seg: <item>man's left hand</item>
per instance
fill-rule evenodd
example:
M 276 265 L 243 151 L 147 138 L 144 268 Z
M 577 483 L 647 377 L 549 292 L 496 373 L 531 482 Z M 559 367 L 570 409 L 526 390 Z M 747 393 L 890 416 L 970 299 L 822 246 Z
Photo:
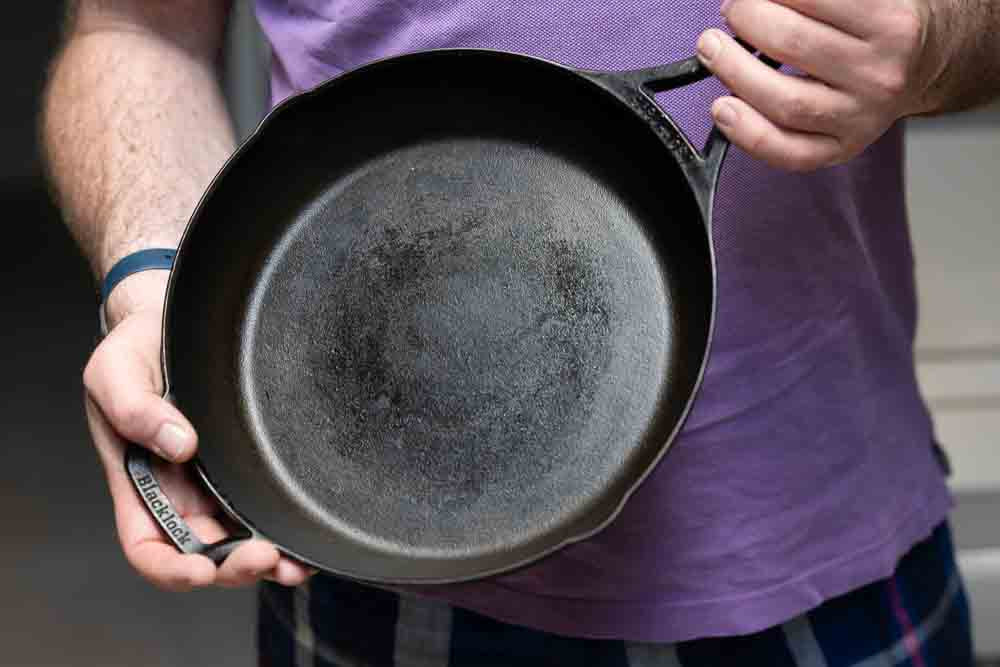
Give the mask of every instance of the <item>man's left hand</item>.
M 842 163 L 860 153 L 901 117 L 924 111 L 924 100 L 943 66 L 944 58 L 931 47 L 932 0 L 726 0 L 721 10 L 733 33 L 766 54 L 798 71 L 793 74 L 775 70 L 763 63 L 723 31 L 714 29 L 703 32 L 698 42 L 699 57 L 733 93 L 714 102 L 711 113 L 717 125 L 735 145 L 774 166 L 797 171 L 807 171 Z

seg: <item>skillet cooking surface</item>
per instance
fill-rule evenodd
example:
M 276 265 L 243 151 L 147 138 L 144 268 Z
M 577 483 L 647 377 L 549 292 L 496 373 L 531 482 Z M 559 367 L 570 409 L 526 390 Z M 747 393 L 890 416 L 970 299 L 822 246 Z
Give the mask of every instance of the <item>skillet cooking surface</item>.
M 200 432 L 200 464 L 210 483 L 248 523 L 290 552 L 330 570 L 361 578 L 404 581 L 464 578 L 524 562 L 600 526 L 659 454 L 696 383 L 712 305 L 709 249 L 696 204 L 673 160 L 646 125 L 622 105 L 576 75 L 529 59 L 440 54 L 431 66 L 417 58 L 385 63 L 345 77 L 280 111 L 215 184 L 183 242 L 169 306 L 167 362 L 173 396 Z

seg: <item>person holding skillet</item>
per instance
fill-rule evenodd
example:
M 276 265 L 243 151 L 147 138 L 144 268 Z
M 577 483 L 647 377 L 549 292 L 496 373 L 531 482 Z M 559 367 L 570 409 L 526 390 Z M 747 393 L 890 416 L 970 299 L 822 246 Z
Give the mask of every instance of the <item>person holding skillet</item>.
M 259 539 L 242 545 L 223 564 L 175 551 L 146 511 L 122 468 L 124 442 L 133 441 L 178 464 L 194 456 L 198 436 L 183 414 L 161 398 L 160 326 L 167 272 L 142 270 L 137 251 L 175 247 L 199 196 L 236 145 L 218 84 L 218 66 L 230 4 L 227 0 L 79 0 L 69 3 L 64 42 L 53 63 L 43 105 L 42 128 L 47 164 L 67 223 L 100 282 L 118 266 L 102 311 L 109 331 L 83 371 L 88 424 L 109 484 L 121 546 L 134 569 L 166 590 L 260 584 L 259 645 L 261 664 L 468 665 L 578 662 L 589 665 L 971 665 L 969 616 L 946 522 L 951 502 L 928 413 L 915 384 L 912 352 L 916 307 L 902 184 L 902 120 L 908 116 L 956 111 L 987 102 L 1000 92 L 1000 8 L 981 0 L 672 0 L 388 3 L 381 0 L 257 0 L 257 13 L 273 52 L 273 102 L 376 58 L 436 47 L 495 47 L 591 69 L 629 69 L 682 59 L 693 49 L 717 79 L 660 98 L 686 131 L 701 137 L 713 121 L 733 143 L 717 197 L 714 228 L 720 299 L 712 355 L 701 391 L 673 449 L 606 530 L 522 570 L 466 584 L 428 587 L 421 595 L 394 593 L 313 573 Z M 161 473 L 168 494 L 200 537 L 212 541 L 225 535 L 214 505 L 177 464 Z M 774 71 L 736 41 L 734 36 L 787 66 Z

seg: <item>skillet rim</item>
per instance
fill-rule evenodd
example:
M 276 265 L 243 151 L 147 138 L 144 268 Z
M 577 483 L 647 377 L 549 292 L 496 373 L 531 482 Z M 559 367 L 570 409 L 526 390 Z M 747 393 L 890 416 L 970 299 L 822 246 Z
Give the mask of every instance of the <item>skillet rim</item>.
M 215 174 L 193 210 L 177 245 L 176 254 L 169 276 L 162 309 L 160 363 L 165 399 L 174 403 L 170 379 L 169 336 L 178 271 L 183 265 L 190 236 L 206 205 L 228 174 L 273 122 L 290 108 L 344 82 L 379 68 L 404 61 L 443 57 L 486 56 L 497 59 L 519 61 L 546 68 L 552 68 L 586 83 L 627 109 L 651 131 L 665 154 L 676 164 L 700 217 L 701 228 L 705 234 L 710 282 L 710 304 L 701 359 L 691 390 L 676 421 L 650 461 L 626 487 L 607 514 L 591 510 L 576 522 L 581 526 L 564 538 L 535 551 L 532 555 L 501 566 L 482 569 L 472 573 L 446 577 L 390 577 L 368 578 L 321 564 L 270 538 L 232 504 L 211 477 L 197 452 L 189 462 L 208 491 L 230 517 L 251 532 L 251 537 L 267 539 L 283 554 L 324 572 L 371 584 L 432 585 L 468 582 L 515 571 L 537 562 L 573 544 L 587 540 L 607 528 L 619 515 L 631 497 L 659 465 L 676 440 L 688 417 L 702 386 L 710 355 L 717 312 L 717 277 L 716 256 L 712 233 L 712 213 L 716 188 L 724 152 L 713 174 L 709 173 L 709 187 L 704 200 L 700 199 L 691 180 L 691 169 L 681 161 L 664 136 L 656 131 L 664 124 L 676 128 L 671 117 L 643 89 L 631 90 L 652 102 L 656 115 L 639 106 L 621 91 L 607 84 L 608 77 L 626 73 L 576 68 L 544 58 L 516 52 L 483 48 L 439 48 L 417 51 L 376 59 L 327 79 L 310 88 L 285 98 L 268 111 L 250 134 L 244 138 Z M 453 558 L 456 563 L 474 562 L 482 556 Z M 677 133 L 684 145 L 691 150 L 690 143 L 682 132 Z M 712 168 L 700 165 L 700 169 L 708 171 Z

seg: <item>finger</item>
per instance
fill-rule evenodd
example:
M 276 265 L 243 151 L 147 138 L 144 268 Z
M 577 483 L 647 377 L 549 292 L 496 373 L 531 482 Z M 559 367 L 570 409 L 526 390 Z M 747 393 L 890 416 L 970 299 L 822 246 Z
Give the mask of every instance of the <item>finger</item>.
M 735 34 L 769 56 L 783 63 L 794 67 L 836 87 L 851 88 L 853 65 L 866 62 L 871 49 L 865 41 L 801 14 L 788 7 L 769 0 L 732 0 L 724 15 L 727 22 Z
M 873 4 L 872 0 L 775 0 L 775 1 L 804 15 L 834 27 L 842 31 L 860 38 L 865 38 L 873 33 L 871 18 Z
M 216 566 L 204 556 L 184 555 L 166 541 L 159 527 L 139 498 L 121 463 L 125 447 L 90 397 L 84 398 L 90 428 L 102 460 L 111 494 L 118 537 L 127 560 L 137 572 L 160 588 L 173 591 L 182 591 L 214 583 L 216 576 Z M 221 538 L 226 533 L 220 523 L 207 516 L 185 517 L 195 534 L 204 541 L 210 542 Z M 183 506 L 190 504 L 182 494 L 174 497 L 178 511 L 184 513 Z
M 241 545 L 227 557 L 219 567 L 216 581 L 220 585 L 228 587 L 236 587 L 245 586 L 256 582 L 263 578 L 278 565 L 280 556 L 276 548 L 272 545 L 262 540 L 255 539 Z
M 151 541 L 171 544 L 158 524 L 142 502 L 129 481 L 120 488 L 113 489 L 113 499 L 115 507 L 116 523 L 123 548 L 127 551 L 136 545 Z M 183 510 L 181 503 L 176 503 L 174 508 L 182 517 L 192 532 L 202 543 L 209 544 L 228 537 L 228 533 L 219 521 L 207 514 L 191 514 Z
M 719 30 L 712 29 L 705 32 L 698 41 L 698 56 L 732 92 L 779 125 L 808 132 L 838 134 L 849 128 L 857 114 L 857 103 L 848 95 L 818 82 L 776 71 L 751 54 L 728 35 Z
M 157 356 L 159 336 L 150 317 L 151 322 L 125 321 L 101 344 L 92 356 L 84 372 L 84 384 L 88 392 L 117 433 L 129 440 L 148 447 L 161 457 L 181 462 L 191 457 L 196 449 L 196 436 L 193 428 L 180 412 L 159 394 L 160 371 Z
M 158 587 L 168 591 L 181 592 L 210 585 L 216 581 L 217 569 L 211 560 L 200 554 L 182 554 L 173 546 L 160 541 L 151 540 L 132 545 L 124 551 L 127 559 L 137 572 Z
M 795 171 L 809 171 L 829 166 L 850 157 L 842 154 L 842 148 L 838 139 L 827 135 L 803 133 L 777 126 L 745 102 L 733 97 L 722 97 L 713 104 L 712 115 L 719 128 L 731 142 L 753 156 L 779 168 Z
M 123 464 L 125 446 L 89 395 L 84 400 L 88 424 L 105 472 L 116 515 L 116 524 L 124 546 L 144 540 L 162 538 L 159 527 L 142 502 Z M 197 535 L 204 540 L 219 539 L 225 532 L 220 524 L 213 520 L 207 523 L 199 523 L 199 518 L 191 518 L 191 514 L 203 514 L 207 516 L 218 508 L 201 489 L 184 476 L 181 466 L 167 463 L 155 464 L 157 478 L 163 488 L 169 489 L 169 496 L 177 511 L 188 520 Z
M 272 572 L 270 578 L 274 581 L 285 586 L 298 586 L 307 580 L 315 571 L 308 568 L 304 565 L 288 557 L 282 557 Z

